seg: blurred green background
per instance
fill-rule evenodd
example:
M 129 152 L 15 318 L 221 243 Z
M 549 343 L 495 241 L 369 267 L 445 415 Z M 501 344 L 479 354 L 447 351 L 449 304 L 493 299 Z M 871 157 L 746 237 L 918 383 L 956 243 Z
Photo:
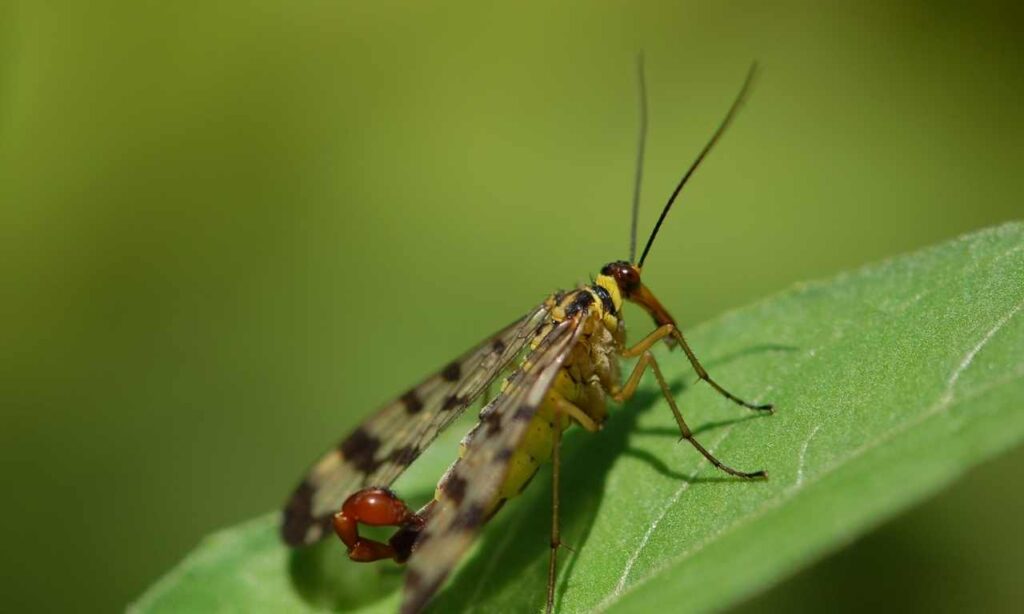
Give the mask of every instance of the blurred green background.
M 634 53 L 646 50 L 651 114 L 642 228 L 648 229 L 671 186 L 719 121 L 754 57 L 764 67 L 752 97 L 733 128 L 688 188 L 647 263 L 647 280 L 686 326 L 804 279 L 819 277 L 1020 216 L 1024 149 L 1024 20 L 1012 5 L 941 2 L 533 2 L 514 5 L 260 1 L 250 2 L 0 2 L 0 450 L 3 610 L 110 611 L 126 604 L 211 530 L 278 508 L 310 460 L 369 410 L 557 288 L 581 282 L 606 261 L 626 256 L 636 119 Z M 961 485 L 753 602 L 747 610 L 876 607 L 1013 610 L 1023 602 L 1024 537 L 1014 529 L 1024 511 L 1019 451 L 971 474 Z

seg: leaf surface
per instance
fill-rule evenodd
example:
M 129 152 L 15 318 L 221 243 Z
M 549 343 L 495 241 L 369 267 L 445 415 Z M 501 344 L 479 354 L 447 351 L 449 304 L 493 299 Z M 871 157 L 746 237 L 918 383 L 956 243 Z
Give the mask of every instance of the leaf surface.
M 749 400 L 775 402 L 777 414 L 760 417 L 731 405 L 695 379 L 682 353 L 657 350 L 658 359 L 699 439 L 725 462 L 743 470 L 768 469 L 771 480 L 751 483 L 730 479 L 708 465 L 688 444 L 680 442 L 669 409 L 650 380 L 624 408 L 616 408 L 603 433 L 570 432 L 563 453 L 562 538 L 574 551 L 562 550 L 557 603 L 561 612 L 704 611 L 726 607 L 781 579 L 947 485 L 972 466 L 1020 442 L 1024 431 L 1024 224 L 1014 222 L 820 282 L 809 283 L 732 312 L 687 333 L 693 347 L 717 381 Z M 391 564 L 359 565 L 346 561 L 341 545 L 331 542 L 291 554 L 277 539 L 275 514 L 213 534 L 132 606 L 135 611 L 320 611 L 387 612 L 396 610 L 402 570 Z M 543 473 L 488 526 L 473 553 L 431 605 L 434 611 L 535 611 L 543 608 L 548 550 L 550 479 Z M 453 454 L 457 433 L 439 442 L 397 485 L 401 492 L 427 494 Z M 648 322 L 633 316 L 635 333 Z

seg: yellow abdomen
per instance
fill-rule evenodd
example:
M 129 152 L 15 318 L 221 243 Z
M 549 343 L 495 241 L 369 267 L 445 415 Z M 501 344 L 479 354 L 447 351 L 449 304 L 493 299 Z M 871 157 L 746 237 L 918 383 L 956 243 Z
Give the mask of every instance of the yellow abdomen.
M 567 369 L 562 369 L 557 376 L 546 398 L 530 421 L 522 440 L 510 459 L 508 472 L 491 508 L 521 493 L 542 464 L 550 460 L 554 443 L 556 423 L 556 411 L 555 399 L 559 396 L 572 403 L 578 403 L 582 396 L 581 385 L 573 380 Z M 564 416 L 561 421 L 561 427 L 564 432 L 571 422 Z

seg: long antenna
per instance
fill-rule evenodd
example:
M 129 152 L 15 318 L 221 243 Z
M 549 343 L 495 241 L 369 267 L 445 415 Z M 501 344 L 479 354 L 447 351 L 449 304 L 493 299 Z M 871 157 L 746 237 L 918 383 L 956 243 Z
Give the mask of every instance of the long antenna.
M 640 118 L 638 137 L 638 144 L 633 197 L 629 260 L 634 261 L 636 253 L 638 219 L 643 171 L 647 128 L 647 99 L 643 53 L 641 51 L 637 57 L 637 72 L 639 92 Z
M 753 62 L 748 72 L 740 91 L 733 102 L 725 117 L 697 157 L 683 176 L 672 193 L 653 229 L 637 265 L 641 269 L 650 250 L 654 240 L 663 222 L 681 190 L 732 121 L 738 109 L 744 100 L 757 70 L 757 63 Z

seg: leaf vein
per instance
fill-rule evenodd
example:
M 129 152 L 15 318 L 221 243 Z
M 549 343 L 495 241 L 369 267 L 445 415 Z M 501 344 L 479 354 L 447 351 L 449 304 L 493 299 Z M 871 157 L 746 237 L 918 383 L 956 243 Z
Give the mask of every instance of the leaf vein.
M 760 508 L 701 540 L 686 550 L 657 566 L 628 586 L 619 587 L 598 604 L 597 611 L 604 611 L 624 596 L 636 590 L 668 569 L 698 553 L 714 541 L 758 519 L 794 497 L 798 493 L 844 466 L 848 463 L 878 447 L 910 429 L 946 411 L 958 403 L 978 396 L 999 385 L 1024 377 L 1024 373 L 1016 373 L 1010 377 L 1003 378 L 964 397 L 956 398 L 954 389 L 962 374 L 971 364 L 976 356 L 991 340 L 1024 306 L 1024 301 L 1020 301 L 1000 318 L 964 356 L 946 383 L 943 393 L 935 403 L 924 412 L 875 438 L 829 464 L 820 472 L 803 482 L 799 481 L 776 496 L 768 500 Z
M 636 549 L 632 552 L 614 589 L 596 608 L 602 612 L 607 606 L 614 602 L 623 591 L 635 565 L 640 555 L 645 548 L 654 532 L 670 510 L 678 501 L 684 492 L 688 489 L 692 482 L 707 463 L 706 459 L 701 457 L 696 467 L 676 490 L 668 499 L 653 522 L 649 525 L 639 542 Z M 728 436 L 732 429 L 731 425 L 724 428 L 722 434 L 712 447 L 718 448 Z
M 806 455 L 810 444 L 820 429 L 822 425 L 820 422 L 819 424 L 815 425 L 800 449 L 796 481 L 795 480 L 794 488 L 798 488 L 802 485 L 804 480 Z

